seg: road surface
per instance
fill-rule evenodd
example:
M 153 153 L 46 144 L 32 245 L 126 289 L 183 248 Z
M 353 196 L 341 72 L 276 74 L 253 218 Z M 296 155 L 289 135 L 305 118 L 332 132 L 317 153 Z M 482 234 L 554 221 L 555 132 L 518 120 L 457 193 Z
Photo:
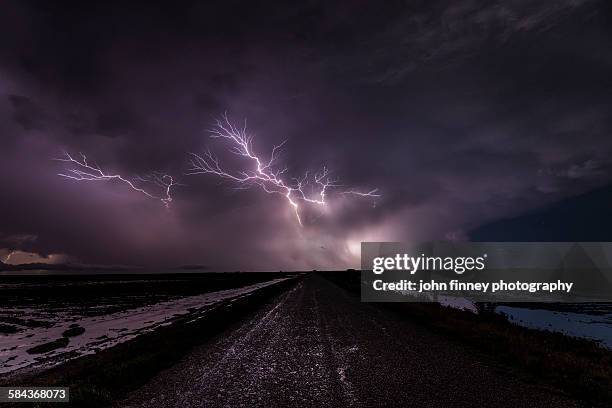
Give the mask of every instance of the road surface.
M 521 382 L 508 372 L 445 338 L 369 304 L 360 303 L 358 298 L 319 276 L 311 275 L 266 305 L 248 321 L 194 350 L 175 366 L 162 372 L 151 381 L 119 404 L 123 407 L 313 407 L 318 406 L 341 407 L 397 406 L 408 407 L 568 407 L 577 405 L 562 395 Z

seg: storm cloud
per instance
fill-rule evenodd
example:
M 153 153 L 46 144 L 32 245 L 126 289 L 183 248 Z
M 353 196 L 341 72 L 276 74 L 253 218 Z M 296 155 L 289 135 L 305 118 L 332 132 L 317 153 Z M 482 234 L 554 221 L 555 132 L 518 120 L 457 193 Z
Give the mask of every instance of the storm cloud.
M 376 2 L 238 2 L 137 3 L 61 4 L 8 1 L 0 18 L 0 136 L 2 140 L 0 220 L 0 248 L 49 256 L 55 254 L 83 263 L 158 266 L 201 264 L 220 270 L 343 268 L 358 266 L 358 242 L 367 240 L 463 239 L 468 230 L 497 219 L 518 214 L 610 183 L 612 58 L 611 8 L 601 1 L 561 1 L 553 3 L 507 2 Z M 241 190 L 210 175 L 186 176 L 188 153 L 224 148 L 205 131 L 224 111 L 241 123 L 246 117 L 256 150 L 266 155 L 274 144 L 287 140 L 280 160 L 295 177 L 326 165 L 342 185 L 367 191 L 377 187 L 382 196 L 374 200 L 333 194 L 326 209 L 304 208 L 304 227 L 297 224 L 291 208 L 282 197 L 267 195 L 258 188 Z M 53 160 L 65 152 L 84 153 L 104 169 L 130 177 L 156 170 L 176 176 L 182 185 L 175 187 L 170 208 L 114 182 L 91 183 L 75 182 L 56 176 L 66 164 Z

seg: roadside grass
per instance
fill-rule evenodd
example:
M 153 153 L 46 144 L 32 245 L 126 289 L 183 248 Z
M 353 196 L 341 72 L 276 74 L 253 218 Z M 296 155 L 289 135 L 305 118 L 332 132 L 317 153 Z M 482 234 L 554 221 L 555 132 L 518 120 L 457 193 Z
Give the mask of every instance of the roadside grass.
M 589 340 L 569 337 L 559 333 L 529 329 L 510 323 L 502 316 L 490 313 L 478 315 L 433 304 L 394 304 L 389 307 L 397 312 L 463 343 L 467 344 L 509 366 L 520 369 L 527 377 L 540 383 L 553 386 L 581 400 L 596 403 L 609 404 L 612 399 L 612 352 Z
M 392 311 L 402 318 L 409 319 L 440 333 L 451 339 L 467 346 L 508 368 L 525 379 L 543 386 L 550 386 L 579 400 L 600 406 L 609 406 L 612 399 L 612 351 L 601 347 L 594 341 L 566 336 L 556 332 L 530 329 L 513 324 L 499 314 L 491 313 L 475 314 L 431 303 L 382 303 L 377 305 Z M 360 272 L 321 272 L 324 277 L 359 296 L 360 292 Z
M 45 371 L 28 374 L 0 381 L 0 386 L 21 386 L 70 387 L 70 403 L 39 403 L 31 406 L 50 407 L 106 407 L 112 405 L 147 382 L 158 372 L 175 364 L 193 348 L 201 344 L 247 316 L 259 305 L 295 283 L 295 278 L 270 287 L 264 288 L 247 297 L 236 299 L 232 302 L 222 302 L 215 308 L 205 313 L 200 319 L 189 323 L 180 321 L 111 348 L 100 351 L 94 355 L 81 357 Z

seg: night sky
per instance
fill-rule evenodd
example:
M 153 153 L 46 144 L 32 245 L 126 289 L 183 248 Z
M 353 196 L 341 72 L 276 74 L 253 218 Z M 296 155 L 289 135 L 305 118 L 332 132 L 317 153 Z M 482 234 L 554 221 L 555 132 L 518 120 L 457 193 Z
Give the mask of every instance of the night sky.
M 544 208 L 612 183 L 612 8 L 604 1 L 572 0 L 544 1 L 443 1 L 251 2 L 170 2 L 160 6 L 134 2 L 51 2 L 3 1 L 0 16 L 0 260 L 155 266 L 203 265 L 213 270 L 290 270 L 357 267 L 360 241 L 467 239 L 471 230 Z M 265 193 L 261 188 L 236 189 L 236 184 L 209 174 L 188 175 L 190 152 L 216 151 L 224 166 L 235 169 L 241 161 L 206 131 L 225 112 L 239 125 L 247 118 L 254 151 L 267 158 L 273 146 L 286 140 L 277 162 L 287 180 L 326 166 L 340 185 L 330 190 L 324 206 L 301 204 L 302 227 L 284 196 Z M 130 179 L 157 171 L 172 175 L 181 185 L 173 187 L 169 208 L 115 180 L 90 182 L 59 178 L 67 163 L 55 161 L 66 153 L 83 153 L 103 170 Z M 368 191 L 377 188 L 381 198 L 346 195 L 343 190 Z M 156 195 L 155 185 L 146 185 Z

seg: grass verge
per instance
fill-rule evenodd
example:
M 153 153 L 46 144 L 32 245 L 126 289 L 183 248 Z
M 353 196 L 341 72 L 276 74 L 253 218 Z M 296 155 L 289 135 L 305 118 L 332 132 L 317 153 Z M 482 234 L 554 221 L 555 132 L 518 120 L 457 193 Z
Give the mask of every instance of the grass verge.
M 524 376 L 531 381 L 546 386 L 551 386 L 577 399 L 592 404 L 609 407 L 612 400 L 612 352 L 589 340 L 570 337 L 554 332 L 529 329 L 510 323 L 502 316 L 492 313 L 487 313 L 479 315 L 430 303 L 381 303 L 380 306 L 395 312 L 403 318 L 410 319 L 490 357 L 496 361 Z M 360 295 L 360 272 L 321 272 L 324 277 L 355 294 Z

